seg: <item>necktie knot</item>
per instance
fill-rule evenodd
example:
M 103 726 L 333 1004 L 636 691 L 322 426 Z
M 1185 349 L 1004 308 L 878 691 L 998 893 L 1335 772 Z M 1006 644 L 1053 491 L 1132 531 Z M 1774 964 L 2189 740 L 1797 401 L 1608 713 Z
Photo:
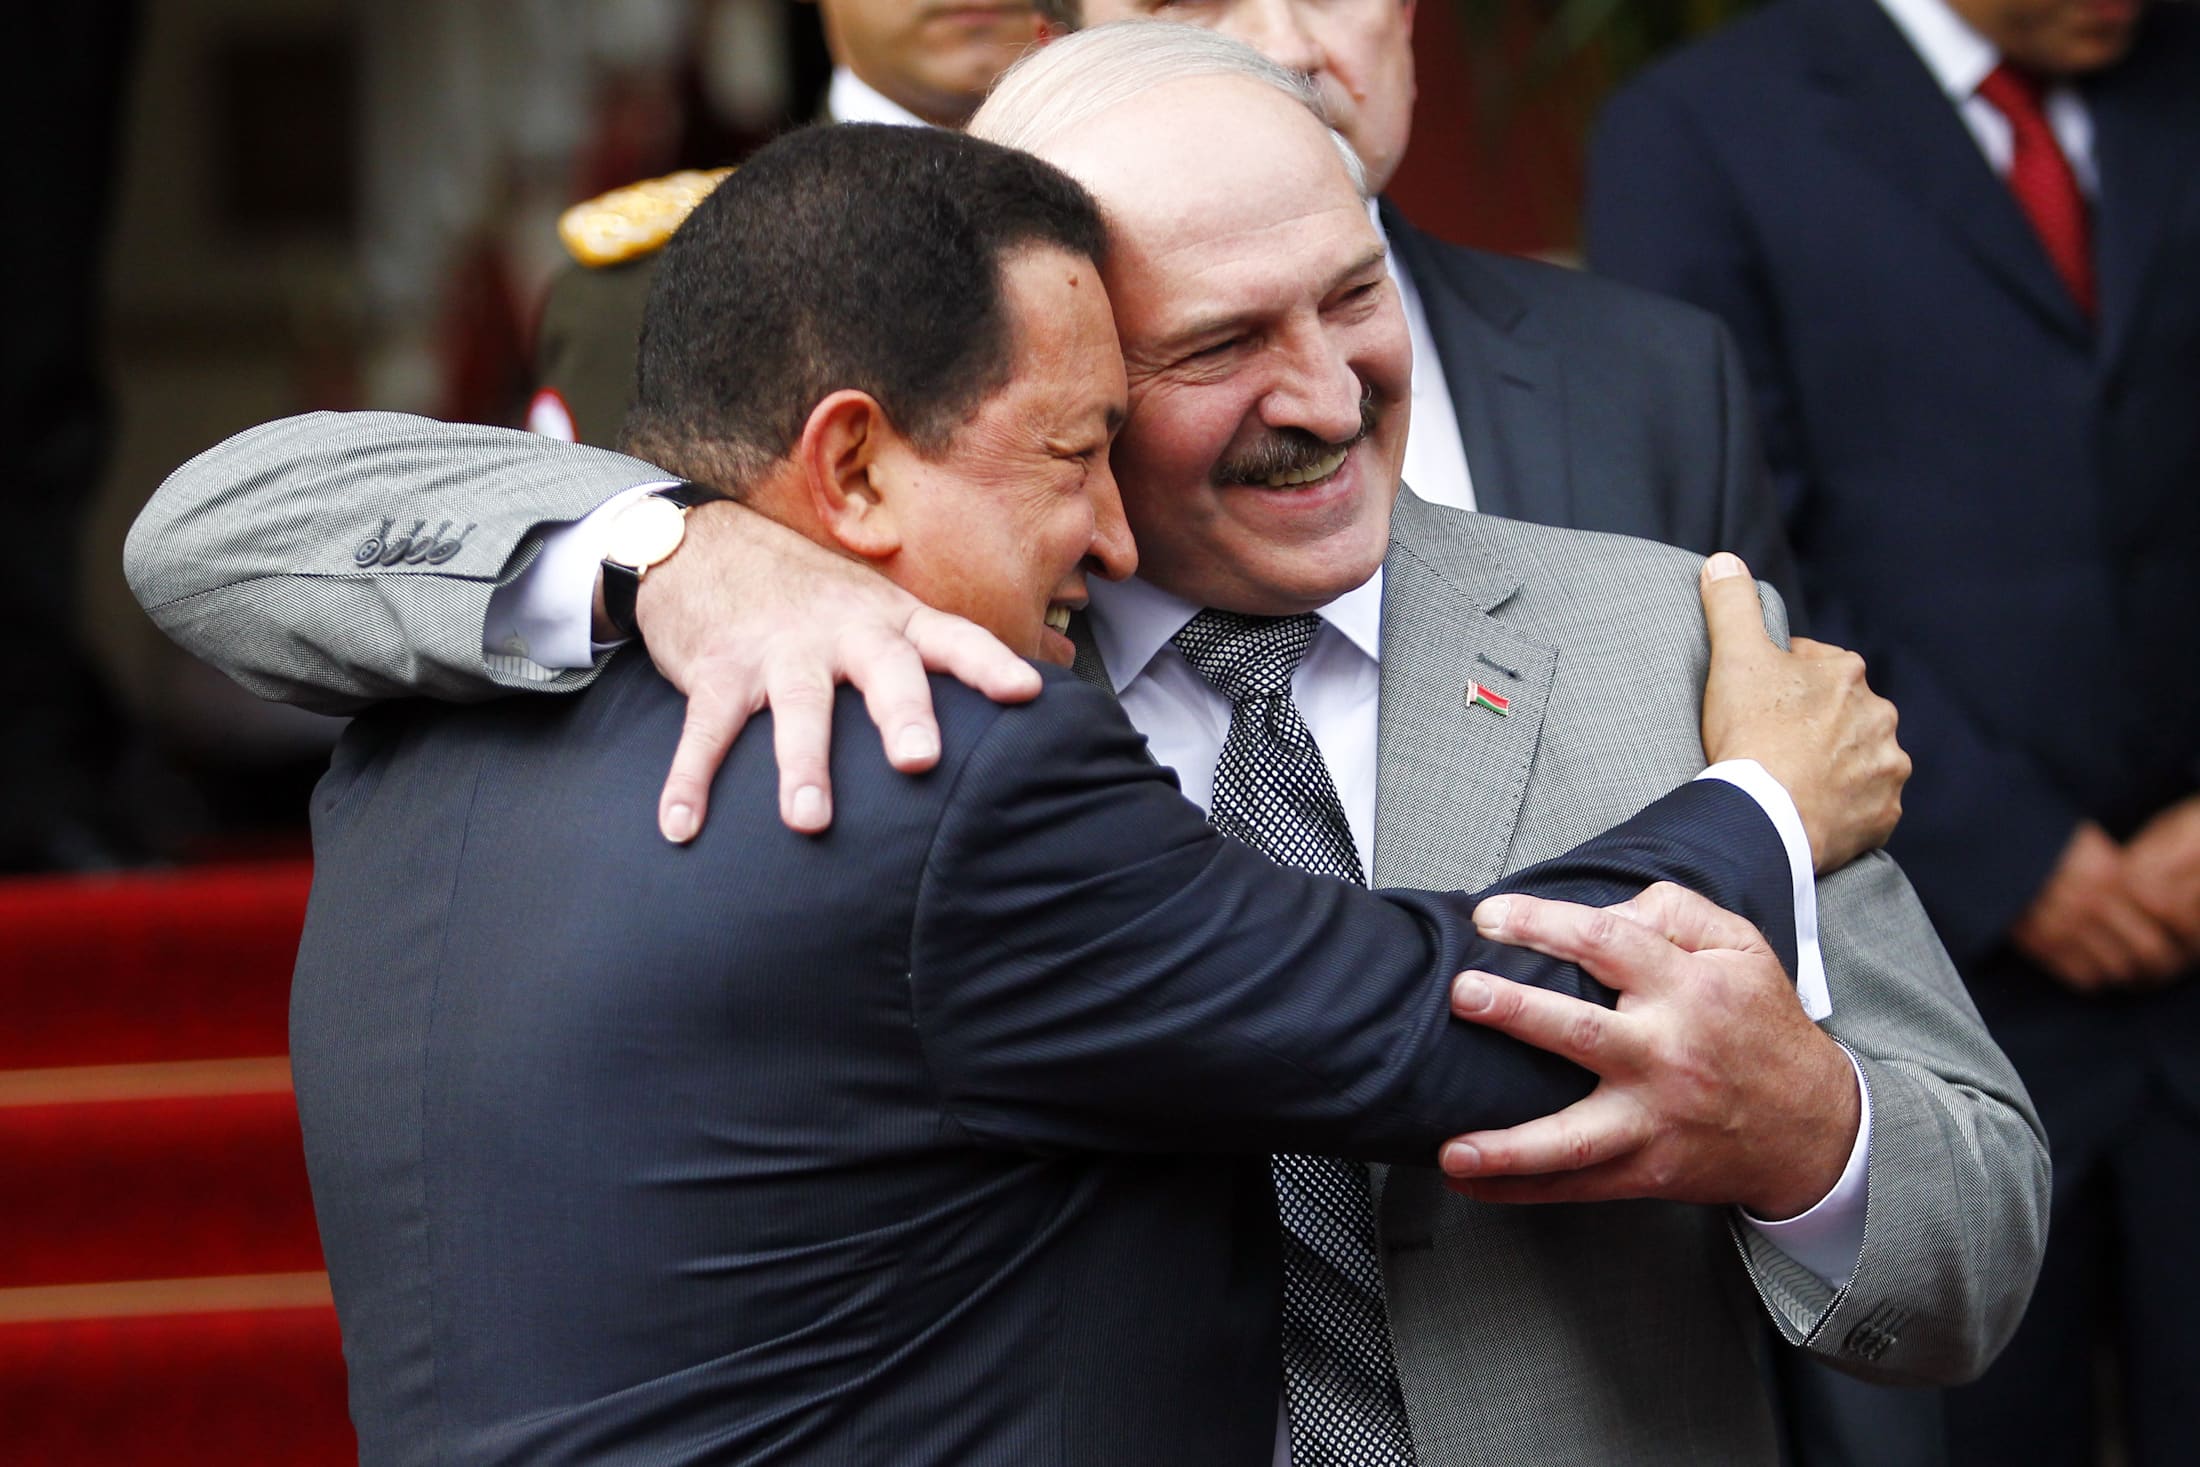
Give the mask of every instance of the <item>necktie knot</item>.
M 1282 617 L 1264 617 L 1211 609 L 1203 610 L 1174 635 L 1172 643 L 1206 682 L 1236 705 L 1262 699 L 1289 698 L 1294 673 L 1306 655 L 1319 628 L 1319 618 L 1311 613 Z
M 2045 126 L 2044 99 L 2047 82 L 2037 74 L 2019 69 L 2004 60 L 1979 84 L 1978 93 L 2005 116 L 2016 127 Z
M 2004 60 L 1979 86 L 1978 95 L 1999 111 L 2010 126 L 2011 150 L 2007 181 L 2020 208 L 2046 252 L 2049 262 L 2087 318 L 2095 316 L 2096 288 L 2092 259 L 2089 209 L 2074 172 L 2048 120 L 2045 108 L 2046 82 L 2039 75 L 2017 69 Z

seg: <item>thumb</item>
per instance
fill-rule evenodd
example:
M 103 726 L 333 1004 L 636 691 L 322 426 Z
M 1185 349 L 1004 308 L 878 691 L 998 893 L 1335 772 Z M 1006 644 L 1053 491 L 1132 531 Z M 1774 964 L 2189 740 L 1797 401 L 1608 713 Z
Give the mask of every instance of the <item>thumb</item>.
M 1700 574 L 1699 586 L 1709 637 L 1711 654 L 1714 660 L 1744 656 L 1771 645 L 1764 628 L 1763 611 L 1755 582 L 1740 558 L 1726 551 L 1708 557 Z

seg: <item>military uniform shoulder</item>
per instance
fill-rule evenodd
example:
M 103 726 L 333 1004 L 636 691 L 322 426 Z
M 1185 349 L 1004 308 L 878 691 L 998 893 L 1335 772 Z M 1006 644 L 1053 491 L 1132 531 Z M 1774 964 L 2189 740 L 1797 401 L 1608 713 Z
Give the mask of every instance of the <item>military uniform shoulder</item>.
M 735 170 L 730 167 L 710 170 L 686 170 L 624 186 L 567 209 L 558 220 L 558 234 L 576 263 L 595 269 L 615 265 L 658 251 L 693 210 Z

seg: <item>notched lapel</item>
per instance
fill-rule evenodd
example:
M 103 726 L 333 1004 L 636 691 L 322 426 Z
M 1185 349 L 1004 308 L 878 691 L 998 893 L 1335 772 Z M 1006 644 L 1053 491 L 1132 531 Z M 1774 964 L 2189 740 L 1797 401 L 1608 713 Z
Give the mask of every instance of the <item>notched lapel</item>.
M 1554 524 L 1574 524 L 1563 374 L 1555 348 L 1541 337 L 1527 301 L 1494 272 L 1482 268 L 1471 254 L 1439 250 L 1385 203 L 1385 228 L 1417 286 L 1453 403 L 1480 511 Z
M 1541 735 L 1555 675 L 1557 652 L 1514 631 L 1493 614 L 1516 592 L 1521 580 L 1475 543 L 1472 517 L 1427 506 L 1401 493 L 1385 568 L 1380 689 L 1378 797 L 1374 871 L 1377 886 L 1476 889 L 1502 875 Z M 1504 714 L 1469 701 L 1475 684 L 1490 688 L 1509 704 Z
M 1872 4 L 1821 7 L 1816 20 L 1822 39 L 1814 72 L 1834 103 L 1832 135 L 1946 226 L 1967 251 L 2026 304 L 2079 344 L 2090 344 L 2094 330 L 2059 277 L 2009 187 L 1994 173 L 1956 110 L 1890 18 Z
M 2129 61 L 2086 89 L 2086 103 L 2095 128 L 2095 156 L 2102 184 L 2094 224 L 2094 245 L 2100 304 L 2101 363 L 2111 369 L 2121 361 L 2142 318 L 2150 275 L 2157 269 L 2178 267 L 2161 258 L 2173 221 L 2188 217 L 2185 199 L 2194 184 L 2188 156 L 2162 142 L 2162 120 L 2194 104 L 2175 89 L 2190 86 L 2189 78 L 2165 76 L 2163 66 L 2142 67 L 2149 59 L 2143 33 Z

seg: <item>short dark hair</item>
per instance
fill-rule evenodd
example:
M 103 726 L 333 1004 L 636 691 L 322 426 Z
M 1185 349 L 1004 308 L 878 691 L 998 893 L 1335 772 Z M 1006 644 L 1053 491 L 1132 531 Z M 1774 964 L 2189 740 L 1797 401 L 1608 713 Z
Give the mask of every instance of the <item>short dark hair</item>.
M 763 148 L 693 211 L 661 253 L 643 318 L 634 402 L 624 426 L 624 447 L 669 471 L 738 496 L 794 448 L 817 401 L 842 388 L 868 392 L 923 453 L 942 451 L 958 426 L 1007 381 L 1014 357 L 1001 265 L 1011 251 L 1042 245 L 1101 262 L 1106 242 L 1098 207 L 1080 184 L 1033 156 L 944 130 L 845 123 L 805 129 Z

